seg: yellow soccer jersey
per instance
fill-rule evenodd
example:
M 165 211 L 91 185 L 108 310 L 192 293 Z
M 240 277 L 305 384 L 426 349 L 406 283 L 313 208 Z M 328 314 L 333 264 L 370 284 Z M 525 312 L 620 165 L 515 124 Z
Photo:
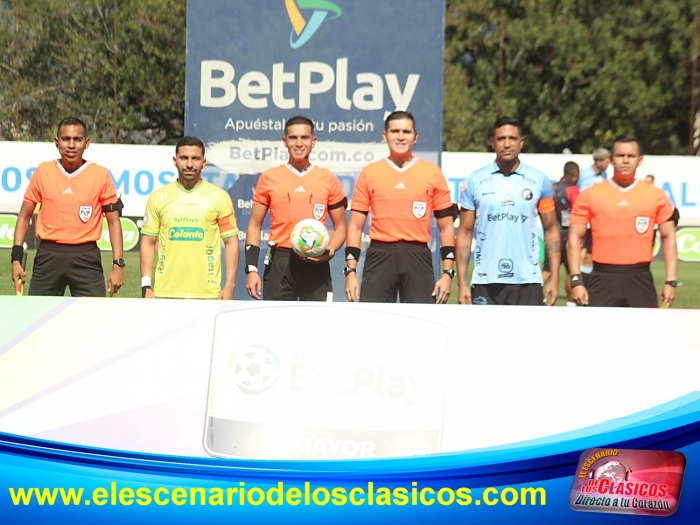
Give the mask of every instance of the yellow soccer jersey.
M 221 289 L 221 239 L 239 235 L 231 199 L 227 193 L 210 183 L 204 180 L 192 190 L 186 190 L 175 181 L 153 192 L 148 200 L 141 231 L 142 235 L 157 236 L 159 244 L 155 274 L 154 293 L 155 297 L 174 298 L 217 298 Z

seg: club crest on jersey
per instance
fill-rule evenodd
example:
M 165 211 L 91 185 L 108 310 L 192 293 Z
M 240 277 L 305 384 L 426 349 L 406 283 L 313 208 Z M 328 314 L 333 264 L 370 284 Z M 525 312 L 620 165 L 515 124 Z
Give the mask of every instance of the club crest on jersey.
M 650 222 L 650 218 L 648 217 L 636 217 L 636 220 L 635 227 L 638 233 L 643 234 L 648 230 Z
M 81 205 L 79 208 L 79 217 L 82 222 L 86 223 L 92 216 L 93 211 L 93 207 L 89 206 Z
M 314 205 L 313 214 L 315 219 L 317 220 L 321 220 L 324 215 L 325 211 L 325 204 L 319 203 L 315 203 Z
M 533 192 L 529 189 L 524 189 L 522 193 L 522 197 L 526 200 L 532 200 L 533 196 Z
M 421 219 L 425 214 L 427 210 L 427 202 L 413 201 L 412 213 L 417 219 Z

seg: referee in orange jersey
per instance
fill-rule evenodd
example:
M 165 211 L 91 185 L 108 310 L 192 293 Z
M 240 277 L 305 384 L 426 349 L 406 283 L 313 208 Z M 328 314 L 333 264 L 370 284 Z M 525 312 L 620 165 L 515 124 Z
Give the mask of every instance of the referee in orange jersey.
M 113 255 L 113 266 L 108 278 L 108 290 L 111 297 L 124 283 L 123 237 L 119 218 L 123 205 L 117 196 L 115 186 L 107 169 L 85 160 L 83 156 L 90 143 L 84 121 L 70 116 L 59 123 L 54 141 L 60 155 L 60 159 L 40 164 L 32 174 L 18 217 L 12 250 L 12 279 L 16 286 L 25 281 L 25 272 L 21 264 L 23 257 L 23 247 L 31 218 L 37 204 L 41 205 L 36 226 L 36 233 L 40 243 L 35 257 L 29 295 L 50 296 L 63 296 L 67 285 L 73 297 L 89 296 L 104 297 L 106 292 L 100 251 L 96 243 L 102 236 L 102 213 L 107 219 Z
M 671 307 L 676 294 L 677 253 L 673 205 L 662 190 L 634 179 L 636 170 L 643 160 L 641 145 L 633 135 L 625 134 L 615 139 L 612 149 L 613 178 L 582 191 L 571 212 L 568 246 L 567 250 L 571 274 L 572 299 L 581 305 L 597 306 L 658 307 L 655 289 L 650 269 L 654 231 L 657 223 L 663 245 L 663 254 L 666 271 L 666 280 L 660 298 L 664 307 Z M 585 288 L 580 272 L 581 250 L 589 222 L 593 241 L 592 254 L 594 269 Z
M 449 298 L 454 271 L 455 247 L 454 223 L 456 212 L 445 178 L 438 166 L 413 155 L 413 149 L 418 137 L 413 116 L 406 111 L 395 111 L 386 118 L 383 137 L 389 148 L 389 157 L 368 165 L 358 177 L 353 193 L 346 245 L 346 298 L 350 301 L 395 303 L 398 297 L 402 303 L 446 303 Z M 432 255 L 427 244 L 431 238 L 431 215 L 436 217 L 440 235 L 443 272 L 438 281 L 434 281 Z M 367 216 L 371 212 L 370 238 L 371 243 L 366 255 L 361 290 L 356 272 L 361 250 L 361 237 Z
M 347 199 L 338 178 L 331 172 L 312 164 L 310 156 L 316 143 L 313 121 L 303 116 L 294 116 L 285 123 L 285 134 L 282 139 L 290 157 L 286 164 L 266 170 L 258 180 L 246 234 L 245 257 L 246 288 L 251 298 L 256 299 L 287 301 L 326 301 L 332 292 L 332 283 L 329 261 L 345 242 Z M 333 231 L 326 252 L 318 257 L 301 258 L 292 251 L 290 238 L 293 228 L 300 220 L 313 218 L 325 224 L 329 216 L 333 225 Z M 268 210 L 271 216 L 271 222 L 268 251 L 264 259 L 264 274 L 261 282 L 258 266 L 262 225 Z

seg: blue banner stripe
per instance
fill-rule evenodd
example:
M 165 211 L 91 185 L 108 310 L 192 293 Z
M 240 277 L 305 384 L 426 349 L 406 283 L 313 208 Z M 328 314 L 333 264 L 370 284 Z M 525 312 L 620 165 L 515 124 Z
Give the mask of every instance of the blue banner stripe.
M 429 456 L 381 460 L 327 461 L 285 461 L 229 460 L 210 458 L 178 457 L 100 449 L 53 442 L 9 434 L 0 434 L 0 452 L 14 456 L 89 467 L 172 476 L 182 476 L 212 479 L 228 478 L 265 480 L 276 479 L 281 475 L 290 480 L 300 480 L 312 477 L 317 480 L 349 481 L 369 477 L 386 482 L 420 479 L 424 481 L 443 481 L 469 479 L 473 486 L 497 485 L 502 482 L 525 483 L 570 475 L 582 451 L 588 448 L 606 446 L 620 448 L 664 449 L 672 450 L 700 442 L 700 403 L 694 395 L 688 404 L 678 404 L 668 413 L 613 432 L 589 433 L 588 437 L 522 447 L 515 445 L 512 449 L 454 453 Z

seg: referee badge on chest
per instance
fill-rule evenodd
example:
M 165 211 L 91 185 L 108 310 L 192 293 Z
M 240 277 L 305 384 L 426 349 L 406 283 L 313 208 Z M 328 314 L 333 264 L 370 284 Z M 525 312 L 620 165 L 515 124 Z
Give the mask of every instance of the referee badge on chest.
M 427 202 L 415 201 L 413 203 L 412 212 L 415 218 L 420 219 L 424 216 L 427 210 Z
M 324 215 L 326 206 L 324 205 L 326 204 L 319 203 L 315 203 L 314 205 L 313 214 L 315 219 L 317 220 L 321 220 Z
M 81 221 L 85 223 L 92 217 L 93 211 L 93 207 L 91 206 L 81 205 L 79 208 L 79 217 Z
M 641 234 L 643 234 L 647 231 L 649 227 L 650 219 L 649 217 L 636 217 L 635 227 L 637 232 Z

